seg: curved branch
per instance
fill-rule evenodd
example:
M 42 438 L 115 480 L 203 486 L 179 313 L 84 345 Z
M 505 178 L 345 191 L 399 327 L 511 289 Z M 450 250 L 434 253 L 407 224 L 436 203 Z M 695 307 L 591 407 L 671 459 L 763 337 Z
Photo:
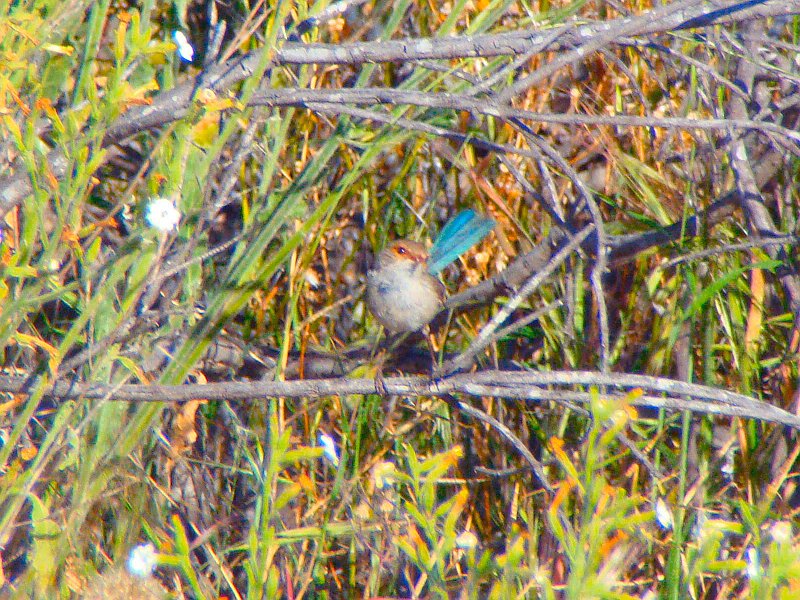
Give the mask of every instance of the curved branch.
M 590 402 L 589 394 L 585 391 L 542 389 L 551 386 L 576 387 L 608 387 L 605 397 L 619 397 L 622 393 L 609 390 L 647 390 L 651 395 L 630 395 L 627 399 L 634 406 L 692 411 L 697 413 L 749 418 L 784 425 L 800 430 L 800 418 L 782 409 L 750 397 L 725 390 L 663 378 L 632 374 L 616 374 L 587 371 L 564 371 L 540 372 L 487 370 L 482 372 L 459 374 L 440 380 L 423 377 L 403 377 L 385 378 L 378 385 L 375 379 L 352 379 L 344 378 L 312 380 L 210 383 L 205 385 L 191 384 L 177 386 L 157 385 L 76 385 L 60 381 L 43 395 L 54 400 L 79 399 L 100 399 L 134 402 L 177 402 L 202 399 L 232 402 L 280 397 L 301 399 L 348 395 L 372 395 L 435 396 L 463 394 L 533 402 L 544 400 Z M 20 378 L 0 378 L 0 391 L 21 394 L 32 393 L 36 388 L 36 381 Z

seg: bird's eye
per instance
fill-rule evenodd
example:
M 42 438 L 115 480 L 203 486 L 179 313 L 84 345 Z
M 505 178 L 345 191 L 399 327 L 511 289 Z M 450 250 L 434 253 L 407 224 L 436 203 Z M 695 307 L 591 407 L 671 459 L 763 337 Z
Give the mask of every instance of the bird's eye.
M 400 246 L 396 248 L 396 252 L 401 255 L 405 255 L 407 251 L 406 250 L 404 247 Z

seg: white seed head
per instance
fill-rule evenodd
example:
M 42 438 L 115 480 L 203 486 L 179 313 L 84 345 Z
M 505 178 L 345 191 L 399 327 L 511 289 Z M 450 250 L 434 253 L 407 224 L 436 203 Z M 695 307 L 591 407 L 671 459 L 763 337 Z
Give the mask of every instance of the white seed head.
M 148 226 L 152 227 L 161 232 L 169 232 L 177 229 L 181 215 L 173 200 L 166 198 L 155 198 L 148 203 L 145 213 L 145 220 Z
M 151 576 L 157 564 L 157 555 L 156 550 L 153 544 L 150 543 L 146 544 L 141 544 L 137 546 L 131 551 L 126 563 L 127 569 L 130 574 L 140 578 L 147 578 Z

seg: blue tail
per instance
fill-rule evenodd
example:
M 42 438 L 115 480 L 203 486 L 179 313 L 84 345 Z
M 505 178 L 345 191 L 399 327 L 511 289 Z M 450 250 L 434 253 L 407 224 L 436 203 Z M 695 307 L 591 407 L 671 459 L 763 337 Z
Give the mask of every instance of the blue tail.
M 429 255 L 428 270 L 431 274 L 436 275 L 452 262 L 474 245 L 483 239 L 494 227 L 495 223 L 492 219 L 484 217 L 471 210 L 465 210 L 453 217 L 442 229 L 432 246 Z

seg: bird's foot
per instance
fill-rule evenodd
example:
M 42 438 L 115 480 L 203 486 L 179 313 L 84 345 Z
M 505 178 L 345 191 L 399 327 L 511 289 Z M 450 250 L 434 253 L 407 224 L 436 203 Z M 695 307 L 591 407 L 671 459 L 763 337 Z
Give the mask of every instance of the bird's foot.
M 374 378 L 375 389 L 375 393 L 381 396 L 385 396 L 389 395 L 389 391 L 386 385 L 385 379 L 383 375 L 382 364 L 378 369 Z

